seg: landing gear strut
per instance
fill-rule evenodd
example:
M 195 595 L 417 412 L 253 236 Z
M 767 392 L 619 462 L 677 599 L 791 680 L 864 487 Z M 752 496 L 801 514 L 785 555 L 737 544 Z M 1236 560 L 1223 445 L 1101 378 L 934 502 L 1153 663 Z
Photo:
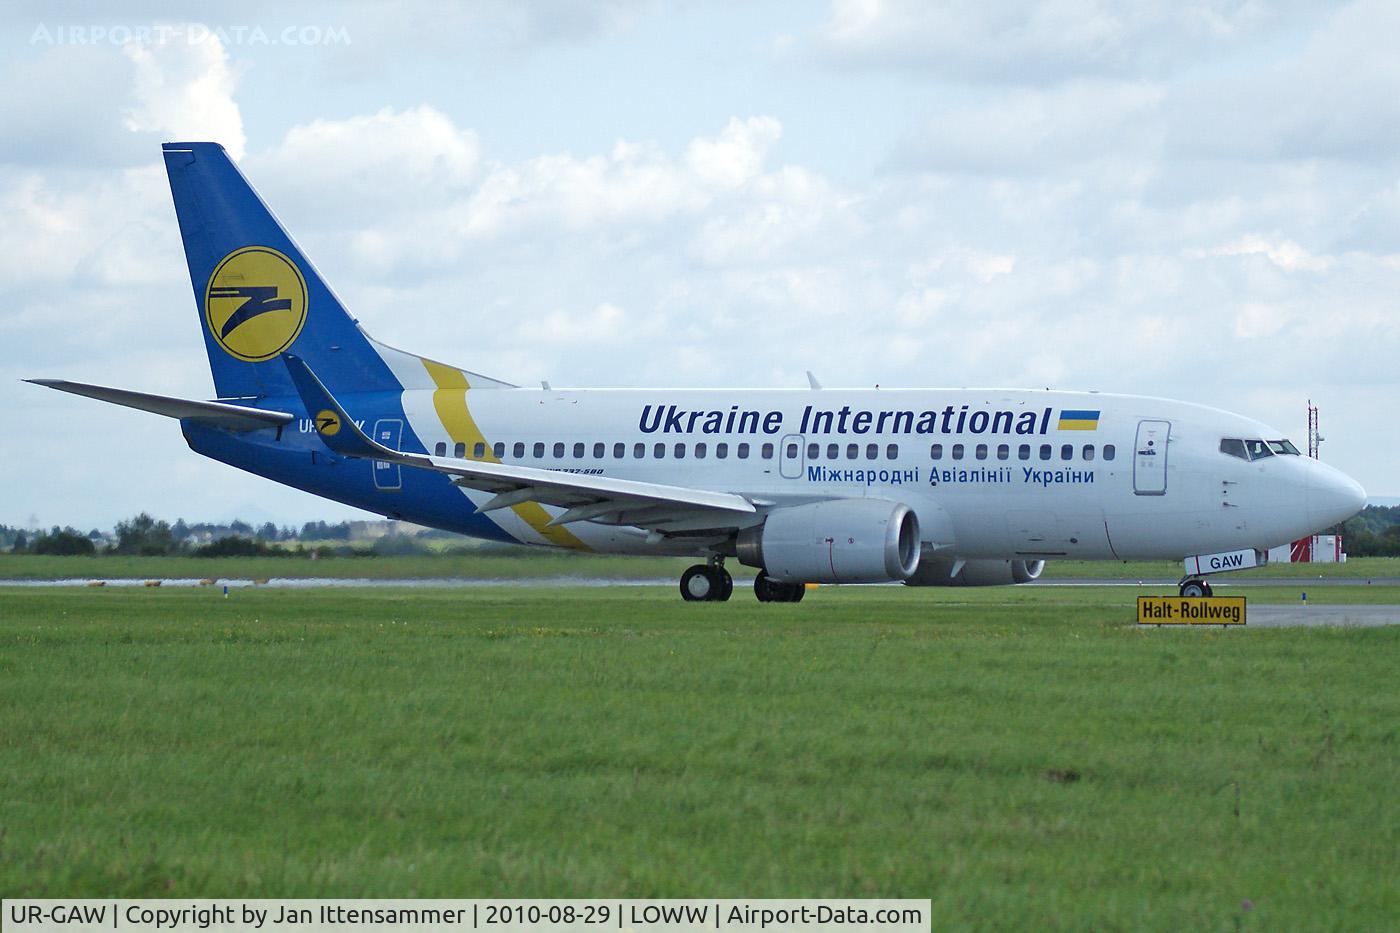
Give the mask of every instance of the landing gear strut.
M 1179 595 L 1186 598 L 1201 597 L 1208 597 L 1212 595 L 1212 589 L 1209 583 L 1202 579 L 1196 578 L 1190 578 L 1181 582 L 1179 586 Z
M 788 602 L 793 603 L 800 602 L 805 594 L 806 588 L 804 583 L 790 583 L 778 581 L 770 577 L 765 573 L 761 572 L 755 577 L 754 588 L 756 598 L 761 602 Z
M 724 568 L 722 557 L 712 557 L 709 563 L 691 566 L 682 575 L 679 586 L 681 595 L 685 601 L 726 601 L 731 597 L 733 589 L 733 578 Z

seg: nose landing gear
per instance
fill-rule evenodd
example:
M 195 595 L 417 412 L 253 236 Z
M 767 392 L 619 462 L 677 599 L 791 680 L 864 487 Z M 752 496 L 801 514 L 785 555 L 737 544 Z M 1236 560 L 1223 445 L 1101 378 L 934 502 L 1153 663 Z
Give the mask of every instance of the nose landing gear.
M 1181 582 L 1179 586 L 1179 595 L 1186 598 L 1207 597 L 1212 596 L 1212 589 L 1209 583 L 1202 579 L 1192 578 Z

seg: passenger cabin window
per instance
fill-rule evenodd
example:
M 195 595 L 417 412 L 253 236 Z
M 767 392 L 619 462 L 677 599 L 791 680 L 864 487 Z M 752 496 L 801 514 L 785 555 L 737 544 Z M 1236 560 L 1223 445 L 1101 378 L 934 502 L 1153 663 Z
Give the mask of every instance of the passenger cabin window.
M 767 460 L 772 459 L 774 451 L 774 445 L 771 443 L 764 443 L 761 448 L 761 458 Z
M 938 460 L 942 459 L 943 453 L 943 445 L 939 444 L 932 444 L 930 451 L 930 455 L 931 459 Z
M 1021 444 L 1018 448 L 1018 459 L 1024 461 L 1029 460 L 1031 455 L 1031 446 L 1028 444 Z
M 897 460 L 899 456 L 899 448 L 897 444 L 888 444 L 886 448 L 886 457 L 890 460 Z
M 1074 448 L 1072 444 L 1064 444 L 1061 448 L 1061 460 L 1066 461 L 1072 460 L 1074 453 Z
M 643 459 L 645 456 L 645 452 L 646 448 L 644 443 L 639 442 L 634 444 L 633 455 L 634 459 Z
M 534 442 L 532 450 L 533 458 L 540 459 L 544 457 L 545 449 L 545 444 L 542 442 Z
M 703 442 L 699 442 L 695 444 L 693 453 L 696 459 L 704 459 L 707 455 L 708 451 L 707 444 Z
M 622 459 L 625 457 L 626 449 L 625 443 L 621 442 L 616 442 L 613 447 L 613 459 Z
M 493 454 L 496 459 L 502 459 L 505 454 L 505 443 L 499 441 L 494 443 L 492 450 Z
M 674 457 L 677 459 L 683 459 L 686 455 L 686 444 L 677 442 L 674 446 Z
M 833 443 L 829 443 L 827 446 L 826 458 L 830 460 L 834 460 L 839 458 L 840 447 L 839 444 Z
M 807 450 L 807 458 L 810 460 L 814 460 L 818 458 L 820 450 L 819 444 L 815 443 L 809 443 Z
M 1115 445 L 1109 444 L 1103 445 L 1102 454 L 1102 459 L 1106 461 L 1111 461 L 1115 459 L 1116 451 Z
M 987 459 L 988 453 L 988 445 L 984 444 L 978 444 L 975 451 L 976 459 L 981 460 Z
M 959 460 L 963 459 L 964 451 L 964 445 L 960 444 L 954 444 L 951 449 L 951 458 L 955 460 Z
M 525 453 L 525 444 L 522 442 L 515 442 L 513 446 L 513 457 L 517 459 L 523 458 Z
M 573 446 L 573 456 L 577 459 L 582 459 L 585 454 L 585 444 L 582 442 L 575 442 Z
M 750 445 L 746 442 L 742 442 L 737 445 L 736 452 L 737 459 L 748 459 L 750 452 Z
M 602 459 L 605 455 L 606 445 L 602 442 L 595 442 L 593 446 L 593 459 Z
M 1039 459 L 1043 461 L 1047 461 L 1051 459 L 1052 453 L 1052 447 L 1048 444 L 1041 444 L 1039 451 Z
M 789 459 L 795 459 L 798 455 L 798 444 L 794 442 L 791 442 L 786 445 L 787 447 L 785 456 Z
M 1095 445 L 1084 445 L 1082 453 L 1083 459 L 1086 461 L 1093 461 L 1095 458 Z
M 435 446 L 435 455 L 439 457 L 445 457 L 447 448 L 445 442 L 438 442 Z
M 476 442 L 473 447 L 473 451 L 472 455 L 473 459 L 484 459 L 485 455 L 485 446 L 484 442 Z
M 1005 444 L 1000 444 L 997 448 L 997 459 L 1004 461 L 1009 459 L 1010 453 L 1009 445 Z
M 866 445 L 866 459 L 870 460 L 874 460 L 878 458 L 879 448 L 879 444 L 871 443 Z
M 653 456 L 657 459 L 664 459 L 665 456 L 666 444 L 659 442 L 653 446 Z
M 846 456 L 847 459 L 852 460 L 857 459 L 859 455 L 859 445 L 852 443 L 847 445 Z
M 728 444 L 724 442 L 716 443 L 715 455 L 717 459 L 726 459 L 728 455 Z
M 466 456 L 466 444 L 463 442 L 459 442 L 454 445 L 454 457 L 458 459 L 464 459 Z
M 554 458 L 562 458 L 565 453 L 565 444 L 562 442 L 555 442 L 552 451 Z

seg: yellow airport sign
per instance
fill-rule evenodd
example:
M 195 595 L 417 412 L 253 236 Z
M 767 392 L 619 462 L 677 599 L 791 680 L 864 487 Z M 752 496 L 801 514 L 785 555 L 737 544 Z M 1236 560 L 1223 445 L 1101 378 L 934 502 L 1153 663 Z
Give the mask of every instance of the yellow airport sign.
M 1246 598 L 1242 596 L 1183 597 L 1175 596 L 1138 596 L 1137 601 L 1137 624 L 1145 625 L 1246 625 Z

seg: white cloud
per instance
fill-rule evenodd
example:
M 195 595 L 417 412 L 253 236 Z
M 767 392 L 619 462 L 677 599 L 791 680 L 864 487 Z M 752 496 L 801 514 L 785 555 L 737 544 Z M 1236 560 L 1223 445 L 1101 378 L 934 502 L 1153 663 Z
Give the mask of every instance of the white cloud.
M 172 140 L 220 142 L 235 160 L 242 157 L 246 143 L 241 114 L 232 96 L 239 79 L 219 36 L 210 33 L 203 41 L 151 43 L 132 41 L 123 46 L 123 51 L 136 67 L 134 102 L 125 112 L 125 124 L 131 131 L 163 133 Z
M 1148 4 L 1108 0 L 1023 0 L 1019 2 L 986 3 L 975 0 L 929 3 L 918 0 L 833 0 L 828 19 L 814 38 L 817 49 L 827 58 L 848 67 L 911 69 L 952 79 L 1027 84 L 1091 75 L 1152 75 L 1206 58 L 1247 38 L 1270 34 L 1298 16 L 1307 5 L 1218 2 Z
M 1248 234 L 1234 241 L 1208 251 L 1209 255 L 1220 256 L 1249 256 L 1262 255 L 1279 268 L 1289 271 L 1321 272 L 1331 267 L 1333 263 L 1331 257 L 1316 257 L 1292 240 L 1272 240 L 1253 234 Z M 1202 255 L 1198 250 L 1192 255 Z
M 1042 172 L 1071 163 L 1121 157 L 1125 154 L 1152 154 L 1160 145 L 1160 131 L 1152 117 L 1166 93 L 1160 85 L 1097 81 L 1075 81 L 1048 89 L 1015 89 L 937 112 L 916 135 L 902 144 L 894 159 L 896 164 L 930 170 L 985 173 Z
M 685 160 L 690 170 L 703 182 L 718 188 L 737 188 L 757 175 L 768 152 L 781 136 L 782 125 L 773 117 L 755 117 L 744 120 L 733 117 L 717 137 L 695 139 L 688 145 Z

